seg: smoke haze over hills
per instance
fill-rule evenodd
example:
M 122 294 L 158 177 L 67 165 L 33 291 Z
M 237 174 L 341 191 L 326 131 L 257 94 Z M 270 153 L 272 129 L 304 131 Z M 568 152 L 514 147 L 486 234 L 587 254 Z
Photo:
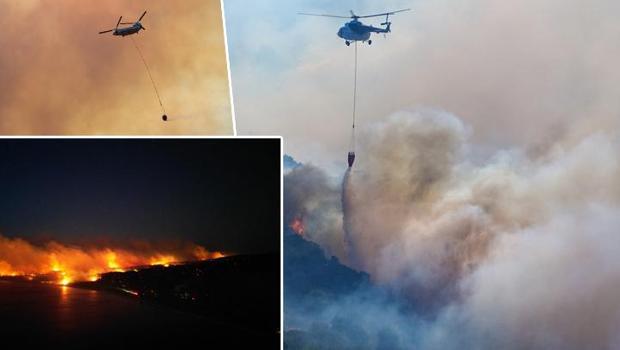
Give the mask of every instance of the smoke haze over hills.
M 357 314 L 386 308 L 395 312 L 387 320 L 395 334 L 402 334 L 404 344 L 414 343 L 424 348 L 458 348 L 463 345 L 486 348 L 611 348 L 618 346 L 615 330 L 620 326 L 620 306 L 614 299 L 620 291 L 620 246 L 615 236 L 620 216 L 619 163 L 620 143 L 616 133 L 595 133 L 568 147 L 555 142 L 544 152 L 533 155 L 522 149 L 514 148 L 498 152 L 482 165 L 470 161 L 469 129 L 459 118 L 442 111 L 424 110 L 398 113 L 368 128 L 360 143 L 364 157 L 349 176 L 345 203 L 346 215 L 344 222 L 338 196 L 340 186 L 319 169 L 304 165 L 290 172 L 285 181 L 285 218 L 302 214 L 305 224 L 304 236 L 318 243 L 352 268 L 367 272 L 374 283 L 409 303 L 417 311 L 403 313 L 373 298 L 361 298 L 362 302 L 332 304 L 330 308 L 342 308 L 338 314 Z M 376 341 L 380 330 L 362 320 L 352 320 Z

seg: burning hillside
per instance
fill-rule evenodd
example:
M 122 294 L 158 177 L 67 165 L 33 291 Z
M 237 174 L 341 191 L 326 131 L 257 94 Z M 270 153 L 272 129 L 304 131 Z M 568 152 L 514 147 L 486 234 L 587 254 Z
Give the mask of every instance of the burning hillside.
M 52 241 L 41 246 L 35 245 L 23 239 L 0 236 L 0 276 L 22 276 L 30 280 L 41 280 L 65 285 L 78 281 L 96 281 L 102 273 L 113 272 L 121 272 L 137 266 L 161 265 L 166 266 L 184 261 L 205 260 L 223 257 L 224 253 L 207 251 L 204 247 L 193 244 L 185 244 L 181 246 L 167 247 L 155 247 L 145 244 L 138 247 L 84 247 L 67 245 Z

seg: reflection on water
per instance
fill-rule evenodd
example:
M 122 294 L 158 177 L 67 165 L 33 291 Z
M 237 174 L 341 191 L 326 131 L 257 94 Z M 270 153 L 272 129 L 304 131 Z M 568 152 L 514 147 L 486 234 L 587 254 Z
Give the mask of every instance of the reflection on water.
M 67 286 L 54 286 L 59 292 L 56 320 L 54 322 L 60 333 L 69 332 L 79 327 L 80 320 L 84 320 L 84 313 L 91 313 L 92 305 L 96 308 L 99 304 L 98 297 L 101 292 L 93 291 L 88 291 L 75 289 Z
M 18 339 L 23 344 L 68 344 L 78 347 L 99 347 L 105 344 L 118 347 L 148 343 L 173 344 L 183 340 L 208 337 L 207 329 L 213 329 L 209 323 L 197 316 L 140 302 L 138 298 L 133 298 L 97 291 L 77 289 L 72 287 L 29 283 L 17 283 L 0 281 L 0 340 Z
M 72 328 L 69 325 L 71 321 L 71 310 L 69 292 L 69 287 L 63 285 L 59 287 L 60 293 L 58 309 L 59 310 L 58 315 L 58 319 L 56 323 L 59 329 L 66 331 L 68 331 Z

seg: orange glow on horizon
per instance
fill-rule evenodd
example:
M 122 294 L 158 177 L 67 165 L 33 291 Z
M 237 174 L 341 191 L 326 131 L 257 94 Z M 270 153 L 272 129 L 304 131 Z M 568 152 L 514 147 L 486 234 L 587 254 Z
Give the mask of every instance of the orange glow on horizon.
M 170 255 L 166 256 L 159 256 L 151 260 L 150 265 L 153 266 L 161 266 L 168 267 L 172 264 L 176 262 L 177 262 L 177 260 L 174 256 Z
M 22 277 L 26 280 L 54 283 L 60 285 L 68 285 L 75 282 L 84 281 L 90 281 L 94 282 L 100 279 L 102 274 L 113 272 L 121 272 L 135 269 L 141 266 L 151 266 L 155 265 L 170 266 L 176 263 L 218 258 L 225 255 L 221 253 L 209 251 L 203 247 L 192 244 L 178 245 L 172 245 L 170 249 L 162 248 L 155 248 L 149 244 L 138 242 L 134 244 L 135 248 L 111 248 L 107 247 L 97 248 L 82 248 L 74 246 L 68 246 L 55 242 L 50 242 L 42 246 L 36 246 L 22 239 L 16 238 L 6 238 L 0 234 L 0 277 Z
M 217 259 L 227 256 L 223 253 L 218 251 L 212 252 L 207 251 L 204 247 L 202 247 L 198 246 L 194 251 L 194 256 L 199 260 L 206 260 Z

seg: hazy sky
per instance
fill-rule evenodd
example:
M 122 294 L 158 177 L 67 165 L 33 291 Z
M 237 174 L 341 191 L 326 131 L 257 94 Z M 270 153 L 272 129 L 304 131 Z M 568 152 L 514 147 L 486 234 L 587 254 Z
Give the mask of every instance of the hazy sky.
M 44 242 L 51 240 L 63 242 L 91 243 L 95 240 L 103 239 L 126 243 L 134 239 L 153 241 L 186 241 L 202 245 L 210 250 L 239 253 L 275 251 L 279 250 L 280 214 L 280 149 L 278 140 L 204 140 L 199 139 L 179 140 L 76 140 L 0 140 L 0 235 Z
M 2 2 L 0 43 L 3 51 L 0 60 L 0 134 L 232 134 L 232 124 L 220 0 L 186 0 L 178 2 L 155 0 L 86 2 L 77 0 L 6 0 Z M 129 37 L 124 38 L 98 34 L 99 31 L 113 28 L 121 14 L 124 22 L 136 21 L 144 10 L 149 10 L 142 22 L 146 30 L 134 36 L 143 53 L 158 87 L 170 120 L 166 124 L 161 121 L 162 113 L 144 66 Z
M 535 147 L 551 143 L 560 138 L 577 139 L 596 130 L 609 130 L 618 126 L 620 72 L 617 68 L 617 60 L 620 55 L 620 25 L 614 15 L 620 10 L 620 2 L 604 0 L 589 2 L 560 0 L 500 2 L 490 0 L 438 1 L 397 0 L 382 2 L 363 0 L 355 1 L 267 0 L 254 2 L 250 8 L 244 0 L 225 0 L 225 6 L 238 131 L 242 134 L 282 134 L 285 138 L 286 151 L 303 161 L 311 161 L 327 167 L 342 169 L 345 163 L 350 131 L 353 73 L 353 47 L 346 47 L 336 33 L 345 20 L 297 16 L 296 12 L 320 12 L 346 15 L 349 9 L 364 14 L 409 7 L 414 10 L 393 16 L 393 32 L 386 38 L 375 36 L 372 46 L 364 45 L 359 50 L 358 128 L 360 133 L 392 114 L 404 110 L 427 108 L 443 110 L 455 115 L 465 123 L 477 152 L 483 157 L 499 149 L 514 147 Z M 368 19 L 367 23 L 377 25 L 382 19 Z
M 386 337 L 405 348 L 440 349 L 618 349 L 620 274 L 618 223 L 620 216 L 620 117 L 620 29 L 618 1 L 546 0 L 499 1 L 495 0 L 293 1 L 261 1 L 257 9 L 243 6 L 243 0 L 226 0 L 238 132 L 284 134 L 285 151 L 306 164 L 285 175 L 285 221 L 297 218 L 305 224 L 304 236 L 353 269 L 368 272 L 372 282 L 409 303 L 415 311 L 359 291 L 327 303 L 290 304 L 288 319 L 303 322 L 284 324 L 294 337 L 309 331 L 308 339 L 345 348 L 350 344 L 380 344 Z M 385 39 L 376 35 L 372 45 L 360 47 L 357 156 L 355 166 L 345 173 L 350 131 L 354 50 L 335 35 L 343 20 L 295 16 L 300 11 L 345 14 L 351 7 L 361 14 L 410 6 L 414 11 L 393 16 L 393 32 Z

